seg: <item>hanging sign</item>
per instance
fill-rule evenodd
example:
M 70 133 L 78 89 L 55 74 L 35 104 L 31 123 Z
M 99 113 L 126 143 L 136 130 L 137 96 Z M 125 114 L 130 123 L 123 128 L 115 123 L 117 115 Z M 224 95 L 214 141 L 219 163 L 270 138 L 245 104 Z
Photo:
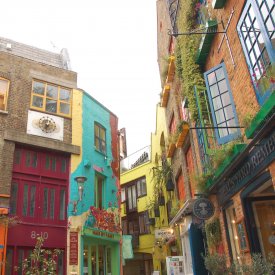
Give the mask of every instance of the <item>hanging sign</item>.
M 70 232 L 70 246 L 69 261 L 69 265 L 78 265 L 78 232 Z
M 208 199 L 204 198 L 200 198 L 196 200 L 195 201 L 193 205 L 193 214 L 198 218 L 202 220 L 204 220 L 208 219 L 214 215 L 214 206 L 212 202 Z

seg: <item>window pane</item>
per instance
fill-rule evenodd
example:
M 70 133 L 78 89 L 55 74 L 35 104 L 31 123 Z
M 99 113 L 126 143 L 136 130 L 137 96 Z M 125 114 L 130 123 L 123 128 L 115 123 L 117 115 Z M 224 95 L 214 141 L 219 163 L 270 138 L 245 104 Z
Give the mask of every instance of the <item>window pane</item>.
M 60 113 L 65 114 L 70 114 L 70 108 L 71 106 L 72 105 L 68 104 L 61 102 L 60 105 Z
M 220 128 L 218 129 L 219 135 L 221 138 L 227 136 L 228 135 L 228 131 L 227 128 Z M 221 127 L 226 127 L 227 126 L 226 123 L 223 123 L 217 126 Z
M 49 204 L 50 208 L 50 219 L 54 219 L 54 210 L 55 206 L 54 208 L 55 204 L 55 191 L 54 189 L 50 189 L 50 206 Z
M 124 202 L 126 198 L 125 197 L 125 188 L 122 188 L 121 191 L 121 202 Z
M 58 93 L 58 88 L 57 86 L 49 85 L 48 83 L 47 88 L 47 97 L 49 97 L 53 99 L 57 99 Z
M 11 191 L 10 206 L 10 213 L 11 215 L 15 215 L 17 212 L 17 204 L 18 188 L 18 184 L 16 183 L 12 183 L 11 187 Z
M 48 217 L 48 188 L 44 188 L 43 197 L 44 195 L 43 200 L 43 217 L 46 218 Z
M 43 99 L 42 97 L 34 96 L 32 98 L 32 106 L 35 107 L 42 108 L 43 106 Z
M 34 81 L 33 84 L 33 92 L 36 94 L 44 95 L 45 87 L 45 83 Z
M 48 170 L 50 169 L 50 158 L 47 154 L 46 159 L 45 167 L 47 171 Z
M 60 93 L 59 98 L 60 100 L 69 102 L 70 100 L 71 95 L 71 91 L 63 88 L 60 88 Z
M 57 113 L 57 101 L 48 99 L 46 99 L 46 111 L 49 112 L 53 113 Z
M 56 171 L 56 157 L 52 157 L 51 160 L 52 164 L 51 162 L 51 169 L 52 171 Z
M 62 189 L 60 191 L 60 204 L 59 215 L 59 219 L 61 220 L 65 220 L 65 191 L 66 190 Z
M 221 94 L 227 91 L 228 91 L 228 87 L 225 79 L 223 80 L 218 83 L 219 89 Z
M 15 149 L 14 163 L 18 165 L 19 163 L 20 165 L 21 159 L 21 150 L 19 149 Z
M 137 183 L 137 196 L 139 197 L 141 194 L 141 183 L 139 180 Z
M 220 97 L 217 97 L 213 99 L 213 102 L 214 110 L 220 109 L 222 106 L 221 100 Z
M 208 74 L 208 80 L 209 86 L 210 86 L 216 82 L 215 72 L 211 72 L 213 73 Z
M 219 81 L 225 78 L 223 70 L 223 68 L 219 68 L 221 69 L 216 70 L 216 73 L 217 81 Z
M 210 87 L 210 89 L 212 98 L 217 96 L 219 93 L 217 84 L 216 84 Z
M 218 124 L 219 124 L 225 120 L 224 113 L 223 114 L 223 109 L 220 110 L 215 112 L 216 120 Z
M 132 187 L 132 192 L 133 204 L 133 208 L 136 208 L 136 193 L 135 186 Z
M 23 208 L 22 212 L 23 216 L 27 216 L 28 206 L 28 185 L 24 185 L 24 191 L 23 195 L 24 193 L 23 202 Z
M 30 155 L 32 155 L 32 167 L 35 168 L 37 167 L 37 154 L 38 153 L 34 152 Z
M 132 209 L 133 208 L 132 201 L 132 193 L 131 188 L 130 186 L 127 190 L 128 196 L 128 205 L 129 209 Z
M 35 198 L 36 188 L 35 186 L 31 186 L 30 193 L 30 209 L 29 214 L 32 218 L 34 216 L 35 206 Z
M 0 79 L 0 94 L 3 94 L 7 92 L 8 86 L 8 81 L 3 79 Z
M 226 106 L 230 104 L 231 102 L 231 100 L 228 92 L 223 94 L 222 95 L 221 97 L 223 106 Z
M 233 110 L 231 105 L 228 106 L 224 108 L 225 115 L 227 120 L 233 118 L 234 116 Z
M 105 129 L 101 128 L 100 131 L 100 138 L 103 140 L 105 140 Z

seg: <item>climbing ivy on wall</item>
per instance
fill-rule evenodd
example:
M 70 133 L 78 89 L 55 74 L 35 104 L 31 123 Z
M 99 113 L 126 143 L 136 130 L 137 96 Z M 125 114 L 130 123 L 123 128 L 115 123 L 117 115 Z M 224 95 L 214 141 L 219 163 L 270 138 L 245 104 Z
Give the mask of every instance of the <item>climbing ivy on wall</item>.
M 196 102 L 194 94 L 194 85 L 204 86 L 204 80 L 199 66 L 195 62 L 195 56 L 200 43 L 201 35 L 185 35 L 183 36 L 178 36 L 176 46 L 175 52 L 176 60 L 176 71 L 178 76 L 182 81 L 182 96 L 188 98 L 188 102 L 189 109 L 191 113 L 192 119 L 195 121 L 198 115 L 197 111 Z M 187 32 L 197 27 L 196 24 L 196 13 L 195 6 L 198 1 L 196 0 L 180 0 L 180 9 L 178 13 L 177 23 L 178 31 L 179 33 L 183 32 Z

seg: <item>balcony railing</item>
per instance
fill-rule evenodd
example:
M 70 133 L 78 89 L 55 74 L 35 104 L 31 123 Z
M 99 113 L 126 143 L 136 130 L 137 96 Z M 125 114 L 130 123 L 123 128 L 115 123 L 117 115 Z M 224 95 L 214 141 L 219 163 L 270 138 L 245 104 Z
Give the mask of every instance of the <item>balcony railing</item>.
M 125 158 L 121 160 L 120 165 L 121 173 L 125 172 L 145 163 L 151 160 L 151 146 L 147 146 L 143 148 Z

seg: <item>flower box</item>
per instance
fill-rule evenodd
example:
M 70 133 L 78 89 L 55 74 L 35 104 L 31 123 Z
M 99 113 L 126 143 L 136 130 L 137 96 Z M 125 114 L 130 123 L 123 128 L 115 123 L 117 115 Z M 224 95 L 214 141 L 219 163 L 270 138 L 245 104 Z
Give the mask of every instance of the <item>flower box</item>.
M 170 85 L 165 85 L 162 93 L 161 107 L 165 107 L 167 106 L 170 90 Z
M 235 144 L 233 149 L 233 153 L 224 159 L 224 161 L 219 166 L 216 170 L 214 175 L 216 179 L 218 177 L 219 177 L 226 168 L 236 157 L 236 156 L 242 152 L 246 145 L 247 144 Z
M 167 153 L 167 157 L 169 158 L 173 157 L 175 149 L 176 149 L 176 145 L 174 143 L 170 143 L 168 149 Z
M 170 56 L 169 59 L 168 71 L 167 76 L 166 83 L 173 81 L 175 72 L 175 56 Z
M 264 124 L 268 117 L 274 113 L 275 105 L 275 92 L 273 92 L 261 108 L 259 112 L 257 114 L 252 121 L 250 125 L 245 131 L 246 137 L 249 139 L 253 138 L 260 127 Z
M 178 137 L 176 144 L 176 148 L 180 148 L 183 144 L 186 137 L 189 131 L 189 126 L 188 124 L 184 124 L 182 127 L 181 131 Z
M 212 0 L 212 5 L 213 9 L 222 9 L 224 7 L 226 0 Z
M 215 35 L 215 33 L 217 29 L 217 20 L 208 20 L 205 27 L 205 32 L 207 32 L 207 33 L 202 35 L 202 39 L 196 56 L 196 63 L 202 66 L 205 64 L 207 57 L 210 51 L 212 42 Z

